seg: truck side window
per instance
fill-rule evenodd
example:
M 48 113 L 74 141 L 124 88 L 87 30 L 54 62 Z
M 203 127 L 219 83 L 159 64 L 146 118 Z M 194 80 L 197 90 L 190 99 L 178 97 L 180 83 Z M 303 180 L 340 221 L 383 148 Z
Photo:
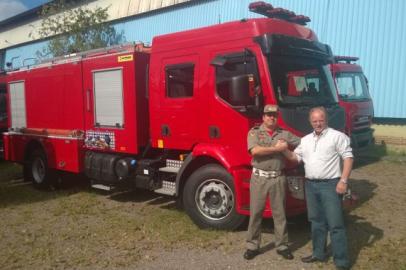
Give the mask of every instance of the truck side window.
M 252 53 L 243 52 L 239 53 L 235 53 L 223 56 L 226 61 L 224 65 L 220 66 L 216 64 L 216 87 L 218 96 L 229 104 L 234 105 L 231 97 L 230 96 L 231 91 L 229 82 L 234 78 L 243 75 L 252 75 L 255 83 L 254 87 L 255 91 L 259 91 L 260 86 L 257 66 L 255 57 Z M 253 98 L 254 93 L 250 93 L 250 96 Z
M 178 98 L 191 97 L 193 96 L 194 78 L 194 64 L 190 63 L 185 64 L 166 66 L 166 96 L 170 98 Z

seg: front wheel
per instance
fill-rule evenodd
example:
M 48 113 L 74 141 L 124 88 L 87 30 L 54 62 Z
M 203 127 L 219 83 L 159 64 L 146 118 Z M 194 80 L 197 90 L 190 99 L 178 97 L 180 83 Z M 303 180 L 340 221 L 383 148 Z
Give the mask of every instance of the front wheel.
M 187 181 L 183 193 L 183 201 L 185 210 L 194 222 L 201 228 L 211 228 L 231 230 L 236 229 L 245 221 L 246 217 L 238 214 L 235 209 L 235 196 L 233 180 L 232 176 L 221 166 L 214 164 L 209 164 L 200 168 L 191 175 Z

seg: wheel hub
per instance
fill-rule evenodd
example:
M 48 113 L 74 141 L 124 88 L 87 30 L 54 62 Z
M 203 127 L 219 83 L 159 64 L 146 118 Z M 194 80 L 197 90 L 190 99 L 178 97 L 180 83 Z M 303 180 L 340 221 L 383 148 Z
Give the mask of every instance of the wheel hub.
M 37 158 L 33 161 L 32 166 L 32 174 L 35 182 L 38 183 L 42 183 L 45 176 L 46 167 L 42 159 L 38 158 Z
M 233 207 L 234 203 L 233 193 L 229 187 L 223 182 L 219 180 L 215 179 L 211 179 L 204 182 L 200 185 L 197 191 L 196 198 L 196 202 L 198 206 L 199 211 L 205 216 L 210 219 L 217 220 L 224 218 L 230 213 Z

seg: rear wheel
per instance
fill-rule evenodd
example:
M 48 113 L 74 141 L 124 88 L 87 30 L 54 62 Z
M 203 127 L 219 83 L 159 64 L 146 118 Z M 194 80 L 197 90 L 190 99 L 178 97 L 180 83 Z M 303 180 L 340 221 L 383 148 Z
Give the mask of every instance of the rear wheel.
M 246 217 L 238 214 L 235 209 L 235 196 L 233 178 L 225 169 L 218 165 L 214 164 L 210 164 L 202 167 L 192 174 L 187 181 L 183 193 L 183 201 L 185 210 L 194 222 L 201 228 L 212 228 L 232 230 L 237 228 L 245 221 Z
M 39 149 L 37 149 L 32 152 L 24 166 L 24 180 L 31 181 L 36 188 L 41 189 L 47 189 L 53 186 L 52 184 L 54 183 L 56 179 L 54 170 L 49 168 L 46 156 L 44 152 Z

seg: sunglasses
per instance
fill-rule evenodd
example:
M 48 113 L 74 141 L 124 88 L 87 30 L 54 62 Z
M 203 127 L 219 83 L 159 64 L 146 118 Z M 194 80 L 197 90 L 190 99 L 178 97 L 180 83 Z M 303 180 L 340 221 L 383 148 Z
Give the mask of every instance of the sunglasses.
M 274 112 L 270 113 L 265 113 L 265 115 L 267 115 L 269 117 L 274 116 L 272 117 L 277 117 L 278 115 L 278 113 Z

